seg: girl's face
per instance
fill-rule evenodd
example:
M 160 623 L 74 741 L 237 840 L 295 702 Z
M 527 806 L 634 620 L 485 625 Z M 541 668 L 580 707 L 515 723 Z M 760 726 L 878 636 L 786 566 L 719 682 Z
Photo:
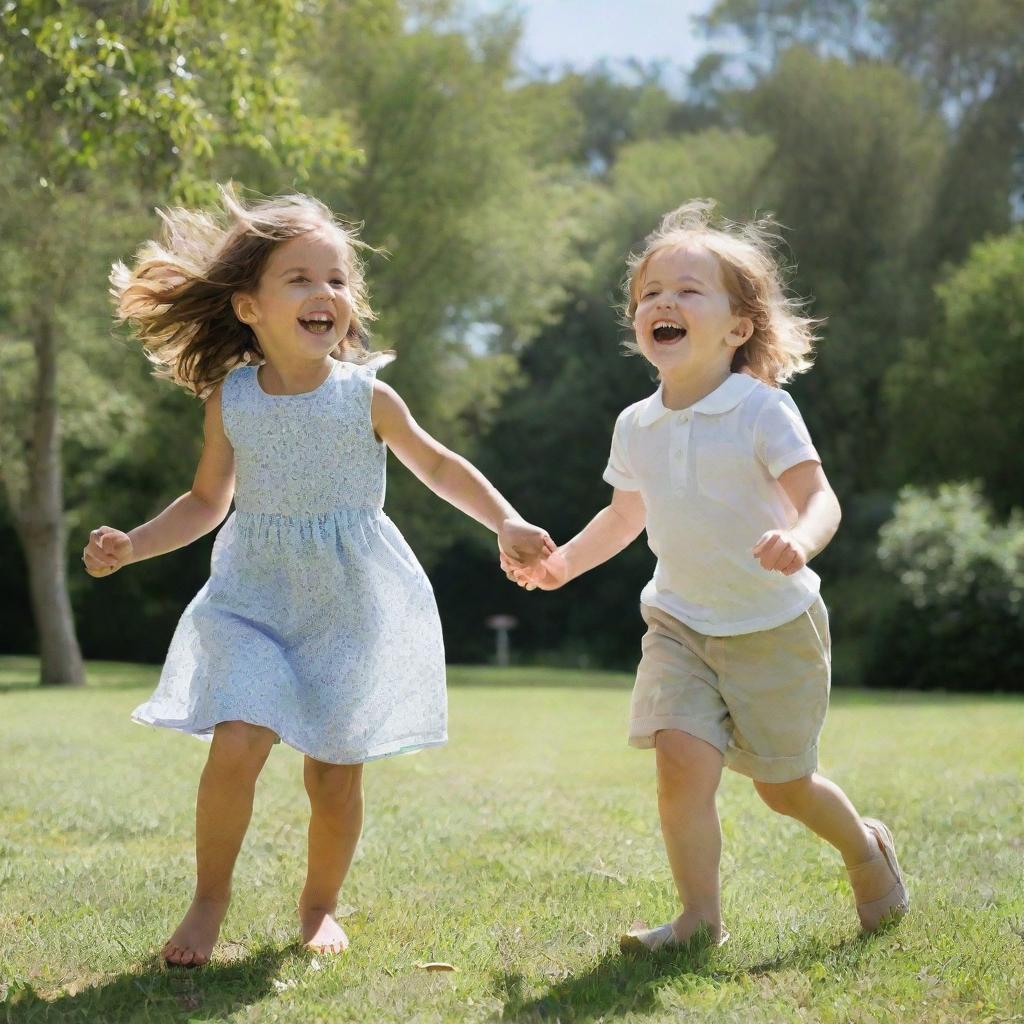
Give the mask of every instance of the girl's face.
M 237 293 L 233 300 L 236 315 L 254 330 L 266 355 L 320 359 L 330 354 L 348 334 L 352 315 L 352 300 L 349 288 L 350 255 L 348 245 L 338 233 L 324 227 L 281 243 L 272 251 L 255 293 Z
M 688 375 L 718 368 L 729 370 L 736 349 L 750 336 L 753 326 L 748 318 L 734 316 L 717 257 L 698 244 L 661 249 L 648 260 L 640 285 L 633 323 L 637 344 L 642 354 L 664 375 Z

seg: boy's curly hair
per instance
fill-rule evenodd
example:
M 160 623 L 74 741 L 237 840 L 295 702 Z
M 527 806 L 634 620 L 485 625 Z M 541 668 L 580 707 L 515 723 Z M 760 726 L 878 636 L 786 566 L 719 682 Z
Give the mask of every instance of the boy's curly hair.
M 631 327 L 640 297 L 646 269 L 652 257 L 658 252 L 696 243 L 717 257 L 734 315 L 747 317 L 753 322 L 753 334 L 734 354 L 732 371 L 745 371 L 772 386 L 778 386 L 810 368 L 819 319 L 802 316 L 803 301 L 785 294 L 782 269 L 777 255 L 778 225 L 769 215 L 744 224 L 714 218 L 715 201 L 696 198 L 665 215 L 656 231 L 647 237 L 643 251 L 629 257 L 624 325 Z M 625 348 L 636 353 L 635 342 L 626 341 Z

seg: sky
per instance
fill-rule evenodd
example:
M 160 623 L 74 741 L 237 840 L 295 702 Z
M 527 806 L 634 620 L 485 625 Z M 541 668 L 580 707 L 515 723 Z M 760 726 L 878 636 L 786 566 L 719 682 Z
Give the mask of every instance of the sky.
M 713 5 L 714 0 L 469 0 L 467 7 L 483 11 L 504 7 L 518 8 L 524 15 L 523 61 L 525 65 L 562 67 L 566 63 L 578 68 L 589 66 L 604 57 L 620 60 L 634 57 L 646 62 L 663 59 L 689 72 L 708 47 L 708 42 L 694 23 L 694 16 L 706 13 Z

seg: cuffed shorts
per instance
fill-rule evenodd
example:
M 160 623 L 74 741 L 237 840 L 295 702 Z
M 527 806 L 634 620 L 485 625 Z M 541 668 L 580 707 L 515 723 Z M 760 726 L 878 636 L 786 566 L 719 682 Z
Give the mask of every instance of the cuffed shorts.
M 657 731 L 674 728 L 706 741 L 723 753 L 725 766 L 759 781 L 774 783 L 791 781 L 813 772 L 818 764 L 818 741 L 827 710 L 831 677 L 828 615 L 821 597 L 802 615 L 774 629 L 732 636 L 710 636 L 698 633 L 661 609 L 640 605 L 648 629 L 642 643 L 642 654 L 631 702 L 628 744 L 641 748 L 653 748 Z

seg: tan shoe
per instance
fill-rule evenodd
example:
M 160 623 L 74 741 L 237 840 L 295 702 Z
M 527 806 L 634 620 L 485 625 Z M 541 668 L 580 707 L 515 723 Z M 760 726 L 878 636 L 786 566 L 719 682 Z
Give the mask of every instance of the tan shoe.
M 856 896 L 858 880 L 877 864 L 877 859 L 848 869 L 858 914 L 863 931 L 874 932 L 884 924 L 893 923 L 903 917 L 909 911 L 909 894 L 904 877 L 897 860 L 893 837 L 887 826 L 877 819 L 865 818 L 863 823 L 875 838 L 881 854 L 893 878 L 894 883 L 889 891 L 879 898 L 863 902 L 856 902 Z
M 619 937 L 619 945 L 621 953 L 636 954 L 652 953 L 699 945 L 702 938 L 712 947 L 721 947 L 729 940 L 730 934 L 723 927 L 719 941 L 708 940 L 709 933 L 706 926 L 700 927 L 688 941 L 682 943 L 676 938 L 672 922 L 650 929 L 638 925 Z

